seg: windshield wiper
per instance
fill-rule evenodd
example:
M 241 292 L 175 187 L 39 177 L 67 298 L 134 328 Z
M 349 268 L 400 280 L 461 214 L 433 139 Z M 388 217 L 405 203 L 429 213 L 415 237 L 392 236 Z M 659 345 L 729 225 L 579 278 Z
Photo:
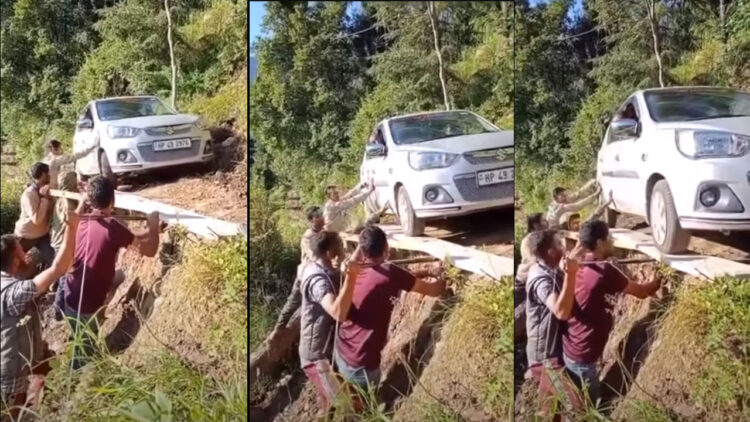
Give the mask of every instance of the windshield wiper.
M 721 114 L 723 115 L 719 115 L 703 117 L 688 119 L 685 121 L 695 121 L 702 120 L 715 119 L 721 118 L 742 117 L 746 117 L 750 116 L 750 115 L 746 114 Z

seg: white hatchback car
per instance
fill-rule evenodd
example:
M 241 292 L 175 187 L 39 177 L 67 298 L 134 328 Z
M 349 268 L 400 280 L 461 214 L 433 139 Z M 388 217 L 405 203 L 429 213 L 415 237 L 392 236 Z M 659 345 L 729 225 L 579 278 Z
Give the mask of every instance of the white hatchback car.
M 374 213 L 387 203 L 398 216 L 405 234 L 413 236 L 423 233 L 426 220 L 451 217 L 487 210 L 512 206 L 514 202 L 514 140 L 512 131 L 502 131 L 483 118 L 469 111 L 442 111 L 413 114 L 386 119 L 377 124 L 367 145 L 360 171 L 361 181 L 374 181 L 375 191 L 366 202 L 367 211 Z
M 683 87 L 679 88 L 651 89 L 635 92 L 618 110 L 606 133 L 598 155 L 597 176 L 604 196 L 614 199 L 606 215 L 613 226 L 618 212 L 642 216 L 649 222 L 656 245 L 665 253 L 677 253 L 685 251 L 690 239 L 690 230 L 723 231 L 750 231 L 750 94 L 730 89 L 703 87 Z
M 100 154 L 105 154 L 113 173 L 121 174 L 179 165 L 209 162 L 213 156 L 211 137 L 209 132 L 201 128 L 198 116 L 178 113 L 154 96 L 135 96 L 100 99 L 91 101 L 82 111 L 77 122 L 74 138 L 74 151 L 79 152 L 99 141 L 99 154 L 90 154 L 76 162 L 76 171 L 83 176 L 91 176 L 99 173 Z

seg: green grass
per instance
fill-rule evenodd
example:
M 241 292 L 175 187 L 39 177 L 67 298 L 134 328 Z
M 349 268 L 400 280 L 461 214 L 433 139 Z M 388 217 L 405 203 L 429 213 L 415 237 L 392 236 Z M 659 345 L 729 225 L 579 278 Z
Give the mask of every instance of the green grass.
M 23 179 L 19 177 L 9 177 L 4 174 L 0 186 L 0 224 L 1 228 L 0 233 L 5 234 L 12 233 L 16 222 L 20 214 L 20 197 L 24 187 Z

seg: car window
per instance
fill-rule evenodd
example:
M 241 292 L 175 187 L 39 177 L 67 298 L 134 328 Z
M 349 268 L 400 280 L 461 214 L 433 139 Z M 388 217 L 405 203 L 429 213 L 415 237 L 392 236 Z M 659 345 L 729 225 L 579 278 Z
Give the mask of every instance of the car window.
M 386 145 L 383 133 L 383 125 L 381 124 L 375 128 L 370 136 L 369 141 L 369 143 L 374 144 L 379 144 L 384 146 Z
M 668 122 L 691 121 L 720 118 L 750 116 L 750 93 L 726 89 L 695 88 L 687 89 L 645 92 L 644 96 L 650 116 L 655 122 Z
M 394 118 L 389 122 L 392 139 L 398 145 L 415 144 L 445 138 L 499 131 L 496 127 L 472 113 L 461 111 L 450 111 L 446 112 L 432 113 Z
M 135 97 L 131 98 L 121 98 L 97 101 L 96 106 L 100 120 L 104 121 L 108 121 L 131 118 L 151 116 L 176 114 L 176 112 L 167 106 L 156 97 Z
M 631 119 L 640 122 L 640 114 L 636 99 L 635 97 L 631 97 L 616 110 L 613 121 L 625 119 Z M 607 132 L 607 143 L 612 143 L 632 138 L 624 137 L 619 137 L 615 135 L 611 129 L 611 122 Z
M 92 117 L 90 105 L 87 105 L 82 111 L 79 115 L 79 120 L 85 119 L 89 119 L 93 121 L 93 117 Z

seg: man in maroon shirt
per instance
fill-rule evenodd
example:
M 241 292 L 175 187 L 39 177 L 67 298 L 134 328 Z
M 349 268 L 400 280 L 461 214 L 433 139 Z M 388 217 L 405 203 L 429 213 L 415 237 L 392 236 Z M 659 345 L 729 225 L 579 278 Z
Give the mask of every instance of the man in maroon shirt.
M 130 247 L 147 257 L 152 257 L 156 255 L 159 243 L 159 216 L 155 211 L 147 216 L 148 230 L 135 234 L 111 216 L 115 200 L 114 186 L 110 180 L 103 177 L 97 177 L 88 182 L 87 189 L 89 201 L 93 209 L 92 214 L 100 217 L 83 219 L 78 226 L 74 264 L 65 281 L 64 290 L 64 315 L 70 322 L 74 336 L 80 335 L 85 349 L 75 348 L 72 366 L 76 370 L 85 364 L 85 355 L 90 355 L 94 352 L 93 337 L 97 331 L 96 317 L 112 287 L 117 259 L 120 249 Z
M 345 379 L 363 389 L 368 389 L 368 384 L 376 386 L 380 378 L 381 353 L 387 342 L 387 335 L 393 309 L 402 291 L 412 292 L 433 297 L 441 296 L 445 290 L 445 281 L 440 278 L 433 282 L 427 282 L 422 279 L 430 276 L 437 277 L 442 270 L 424 271 L 414 274 L 395 265 L 385 262 L 389 253 L 389 247 L 385 233 L 377 226 L 369 225 L 359 234 L 359 246 L 364 259 L 355 283 L 352 302 L 347 321 L 341 324 L 338 334 L 338 341 L 334 356 L 338 370 Z
M 613 242 L 606 223 L 598 220 L 584 222 L 579 233 L 579 241 L 586 253 L 580 267 L 575 284 L 575 300 L 572 315 L 567 322 L 568 326 L 563 336 L 563 355 L 566 368 L 577 385 L 583 389 L 586 383 L 591 402 L 596 405 L 601 393 L 597 370 L 597 363 L 601 357 L 613 326 L 613 311 L 618 299 L 618 293 L 622 292 L 640 298 L 645 298 L 655 293 L 661 285 L 660 279 L 655 279 L 648 283 L 642 284 L 632 281 L 618 269 L 606 260 L 613 255 Z

